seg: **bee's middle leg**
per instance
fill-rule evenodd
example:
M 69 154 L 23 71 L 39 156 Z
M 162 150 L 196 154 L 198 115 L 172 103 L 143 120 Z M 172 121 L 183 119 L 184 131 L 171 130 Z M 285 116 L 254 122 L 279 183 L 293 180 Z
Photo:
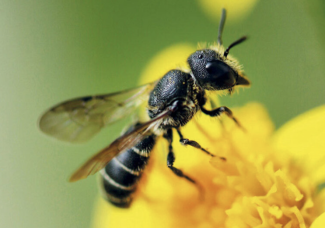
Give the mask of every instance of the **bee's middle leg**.
M 201 147 L 201 146 L 198 142 L 191 140 L 187 139 L 186 140 L 183 136 L 179 128 L 176 129 L 178 134 L 180 138 L 180 143 L 183 145 L 189 145 L 198 149 L 199 149 L 209 155 L 213 157 L 214 157 L 216 156 L 205 149 Z

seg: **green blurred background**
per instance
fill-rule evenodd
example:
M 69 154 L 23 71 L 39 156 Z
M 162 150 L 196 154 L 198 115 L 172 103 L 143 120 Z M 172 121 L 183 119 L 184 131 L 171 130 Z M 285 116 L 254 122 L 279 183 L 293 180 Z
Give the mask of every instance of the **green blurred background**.
M 0 83 L 1 103 L 0 120 L 0 150 L 0 227 L 16 228 L 25 227 L 63 227 L 89 227 L 91 221 L 93 206 L 97 193 L 96 181 L 94 177 L 72 184 L 67 183 L 68 175 L 93 153 L 105 146 L 119 134 L 121 125 L 115 125 L 101 133 L 90 142 L 83 145 L 72 145 L 59 142 L 45 136 L 38 130 L 37 121 L 41 113 L 58 102 L 77 96 L 111 92 L 135 86 L 144 67 L 156 53 L 173 44 L 185 42 L 195 45 L 199 42 L 216 40 L 218 22 L 209 18 L 199 6 L 197 1 L 175 0 L 154 1 L 150 0 L 128 1 L 45 1 L 1 0 L 0 5 Z M 245 71 L 252 82 L 252 87 L 231 97 L 221 97 L 222 104 L 232 107 L 245 104 L 250 101 L 259 101 L 266 106 L 277 127 L 298 114 L 324 103 L 325 68 L 324 64 L 325 28 L 325 4 L 320 0 L 309 1 L 298 0 L 294 1 L 259 1 L 250 14 L 236 21 L 227 21 L 223 40 L 226 45 L 243 35 L 249 35 L 250 40 L 230 51 L 245 67 Z

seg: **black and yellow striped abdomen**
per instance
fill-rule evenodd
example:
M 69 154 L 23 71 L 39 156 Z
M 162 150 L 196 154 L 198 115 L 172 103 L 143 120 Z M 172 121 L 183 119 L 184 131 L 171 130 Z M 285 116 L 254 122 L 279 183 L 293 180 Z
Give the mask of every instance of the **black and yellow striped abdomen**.
M 156 136 L 153 134 L 147 136 L 133 147 L 121 153 L 109 162 L 104 169 L 101 170 L 100 182 L 102 194 L 104 198 L 105 198 L 113 204 L 119 207 L 128 207 L 132 200 L 132 193 L 136 191 L 137 184 L 146 165 L 149 159 L 150 153 L 154 146 L 156 141 Z

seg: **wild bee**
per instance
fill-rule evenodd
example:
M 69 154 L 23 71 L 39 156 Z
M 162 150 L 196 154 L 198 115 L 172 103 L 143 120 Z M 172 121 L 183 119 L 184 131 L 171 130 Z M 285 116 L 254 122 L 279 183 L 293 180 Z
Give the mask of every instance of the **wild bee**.
M 196 113 L 200 111 L 212 117 L 218 116 L 224 113 L 238 124 L 230 109 L 224 106 L 209 111 L 204 107 L 207 101 L 206 91 L 226 90 L 231 94 L 235 86 L 250 86 L 249 81 L 244 74 L 236 60 L 228 56 L 230 49 L 236 45 L 246 40 L 245 36 L 232 43 L 227 49 L 223 48 L 221 38 L 227 12 L 223 9 L 218 33 L 218 44 L 205 49 L 198 50 L 189 56 L 187 60 L 190 70 L 186 72 L 176 69 L 170 71 L 157 81 L 137 88 L 115 93 L 77 98 L 60 103 L 49 110 L 41 117 L 39 124 L 40 128 L 44 133 L 61 140 L 76 143 L 87 141 L 103 128 L 131 114 L 144 101 L 148 102 L 147 111 L 150 121 L 133 124 L 129 129 L 107 147 L 92 157 L 71 176 L 70 181 L 74 182 L 87 177 L 100 171 L 103 196 L 112 203 L 120 207 L 128 207 L 132 200 L 132 193 L 136 190 L 137 183 L 149 158 L 152 149 L 156 143 L 158 137 L 163 136 L 168 143 L 167 167 L 176 175 L 196 184 L 196 181 L 173 165 L 175 160 L 172 144 L 174 128 L 180 137 L 180 143 L 194 147 L 212 156 L 215 156 L 202 147 L 198 142 L 184 138 L 181 132 L 181 127 L 187 124 Z

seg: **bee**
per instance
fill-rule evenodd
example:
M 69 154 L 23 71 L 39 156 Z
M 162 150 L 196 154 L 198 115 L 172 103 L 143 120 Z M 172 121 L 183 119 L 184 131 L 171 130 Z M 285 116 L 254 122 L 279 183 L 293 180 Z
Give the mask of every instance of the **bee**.
M 93 156 L 83 165 L 71 175 L 70 182 L 74 182 L 83 179 L 100 171 L 102 191 L 103 196 L 113 204 L 119 207 L 129 207 L 132 201 L 132 196 L 137 187 L 137 183 L 148 161 L 151 152 L 159 136 L 163 136 L 168 143 L 167 167 L 176 175 L 194 184 L 198 184 L 195 180 L 174 166 L 175 158 L 172 145 L 173 139 L 173 129 L 175 129 L 180 138 L 180 143 L 194 147 L 211 156 L 215 156 L 205 149 L 196 141 L 184 138 L 181 132 L 181 127 L 187 124 L 199 110 L 207 115 L 214 117 L 225 114 L 239 124 L 229 108 L 224 106 L 209 110 L 204 107 L 208 100 L 206 92 L 224 90 L 232 93 L 236 86 L 249 86 L 250 82 L 243 73 L 237 61 L 228 55 L 231 48 L 246 40 L 245 36 L 234 42 L 226 49 L 222 46 L 222 34 L 226 17 L 226 10 L 223 8 L 218 33 L 218 44 L 205 49 L 197 50 L 186 59 L 191 71 L 187 72 L 177 69 L 170 70 L 160 80 L 135 88 L 120 92 L 102 95 L 88 96 L 69 100 L 59 104 L 50 109 L 40 118 L 39 125 L 41 131 L 60 140 L 76 143 L 87 141 L 103 128 L 131 114 L 144 101 L 148 102 L 147 107 L 148 121 L 135 123 L 124 133 L 105 148 Z

